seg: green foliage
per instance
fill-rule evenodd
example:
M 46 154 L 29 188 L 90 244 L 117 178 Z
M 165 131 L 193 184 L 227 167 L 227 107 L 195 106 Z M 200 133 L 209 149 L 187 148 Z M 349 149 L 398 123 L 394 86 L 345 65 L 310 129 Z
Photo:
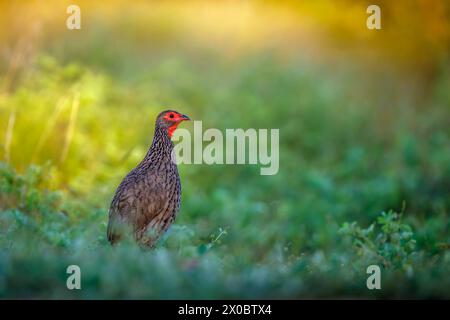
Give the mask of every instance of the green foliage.
M 47 50 L 24 74 L 16 90 L 0 98 L 0 132 L 7 132 L 10 114 L 16 114 L 8 161 L 0 162 L 0 298 L 261 298 L 340 297 L 449 297 L 450 189 L 449 111 L 442 101 L 442 92 L 425 101 L 423 106 L 410 106 L 410 92 L 389 89 L 395 84 L 377 79 L 361 81 L 359 72 L 324 69 L 301 61 L 291 60 L 280 63 L 275 55 L 241 56 L 232 63 L 220 54 L 161 51 L 159 56 L 146 57 L 113 51 L 106 62 L 98 43 L 82 48 L 86 61 L 70 51 Z M 280 172 L 274 176 L 260 176 L 257 166 L 180 165 L 183 189 L 182 207 L 176 222 L 155 251 L 145 251 L 128 241 L 112 249 L 106 240 L 107 209 L 118 182 L 143 156 L 151 140 L 154 115 L 169 105 L 203 122 L 204 128 L 280 128 Z M 366 289 L 366 266 L 379 263 L 383 268 L 381 292 L 373 292 Z M 65 270 L 69 264 L 79 264 L 83 272 L 82 291 L 67 291 Z M 396 213 L 404 201 L 409 209 L 400 215 Z M 436 86 L 441 87 L 447 80 L 444 76 Z M 6 159 L 3 141 L 0 155 Z M 381 108 L 387 100 L 390 108 Z
M 350 236 L 358 255 L 368 263 L 371 261 L 376 264 L 383 265 L 387 268 L 391 267 L 400 268 L 406 271 L 410 271 L 412 262 L 413 255 L 416 251 L 416 242 L 410 225 L 401 222 L 401 215 L 390 211 L 388 213 L 384 212 L 377 218 L 377 222 L 371 224 L 367 229 L 362 229 L 357 222 L 350 223 L 344 223 L 340 230 L 342 234 Z
M 47 177 L 44 171 L 49 168 L 34 166 L 29 166 L 23 175 L 16 174 L 12 167 L 0 161 L 0 209 L 12 208 L 22 210 L 29 213 L 35 213 L 40 214 L 52 211 L 55 207 L 60 197 L 59 192 L 50 192 L 43 190 Z

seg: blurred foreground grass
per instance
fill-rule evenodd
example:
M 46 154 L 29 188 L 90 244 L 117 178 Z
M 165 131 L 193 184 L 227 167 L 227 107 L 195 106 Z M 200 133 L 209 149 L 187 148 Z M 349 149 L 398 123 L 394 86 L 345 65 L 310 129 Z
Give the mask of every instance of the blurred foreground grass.
M 370 65 L 349 58 L 337 58 L 339 63 L 326 63 L 300 54 L 287 57 L 273 49 L 250 50 L 240 55 L 230 55 L 219 48 L 180 44 L 170 31 L 170 22 L 163 28 L 138 24 L 143 31 L 147 26 L 153 43 L 144 46 L 132 20 L 119 25 L 121 33 L 103 21 L 85 38 L 73 34 L 53 39 L 13 72 L 10 66 L 1 78 L 4 89 L 0 97 L 0 158 L 0 298 L 275 298 L 330 297 L 450 297 L 450 196 L 450 63 L 446 58 L 434 60 L 408 74 L 397 73 L 388 66 Z M 105 239 L 108 204 L 120 179 L 142 158 L 152 139 L 154 116 L 168 105 L 203 122 L 204 128 L 280 128 L 280 172 L 273 176 L 260 176 L 257 166 L 180 165 L 184 199 L 181 212 L 166 238 L 154 252 L 142 251 L 129 242 L 112 249 Z M 373 263 L 382 266 L 382 290 L 369 291 L 366 287 L 366 267 Z M 82 272 L 82 291 L 69 291 L 66 287 L 66 267 L 71 264 L 80 265 Z M 122 45 L 117 46 L 111 34 L 116 34 Z

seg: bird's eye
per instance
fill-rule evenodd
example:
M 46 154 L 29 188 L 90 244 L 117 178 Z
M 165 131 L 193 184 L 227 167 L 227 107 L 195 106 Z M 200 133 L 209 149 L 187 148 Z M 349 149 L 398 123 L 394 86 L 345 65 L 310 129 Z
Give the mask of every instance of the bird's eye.
M 170 118 L 174 118 L 174 114 L 172 113 L 170 114 L 169 115 Z

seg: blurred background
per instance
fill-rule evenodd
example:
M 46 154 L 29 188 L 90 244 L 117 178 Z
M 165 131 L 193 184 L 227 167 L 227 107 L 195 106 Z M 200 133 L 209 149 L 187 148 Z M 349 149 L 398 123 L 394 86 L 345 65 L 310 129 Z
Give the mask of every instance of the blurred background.
M 450 297 L 450 89 L 450 5 L 448 1 L 135 1 L 0 1 L 0 230 L 0 298 L 260 298 L 345 297 Z M 108 206 L 118 183 L 143 157 L 152 139 L 155 115 L 170 107 L 203 122 L 203 128 L 280 128 L 280 170 L 276 176 L 261 176 L 256 165 L 179 165 L 183 189 L 183 206 L 174 226 L 155 252 L 145 252 L 130 243 L 111 249 L 105 238 Z M 370 291 L 366 287 L 366 267 L 373 263 L 383 267 L 383 290 Z M 68 264 L 79 264 L 83 275 L 81 291 L 68 291 L 65 285 Z M 381 6 L 381 30 L 368 30 L 366 8 L 372 3 Z M 81 30 L 70 30 L 66 28 L 67 8 L 72 3 L 81 8 Z M 191 131 L 193 124 L 182 124 Z

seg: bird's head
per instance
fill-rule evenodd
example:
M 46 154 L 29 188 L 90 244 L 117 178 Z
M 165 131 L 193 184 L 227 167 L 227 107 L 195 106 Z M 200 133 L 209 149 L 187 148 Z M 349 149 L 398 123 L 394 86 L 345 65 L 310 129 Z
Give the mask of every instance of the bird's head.
M 186 115 L 185 115 L 173 110 L 168 110 L 161 112 L 158 116 L 156 121 L 156 125 L 165 130 L 170 138 L 171 138 L 178 125 L 183 121 L 190 120 L 190 118 Z

